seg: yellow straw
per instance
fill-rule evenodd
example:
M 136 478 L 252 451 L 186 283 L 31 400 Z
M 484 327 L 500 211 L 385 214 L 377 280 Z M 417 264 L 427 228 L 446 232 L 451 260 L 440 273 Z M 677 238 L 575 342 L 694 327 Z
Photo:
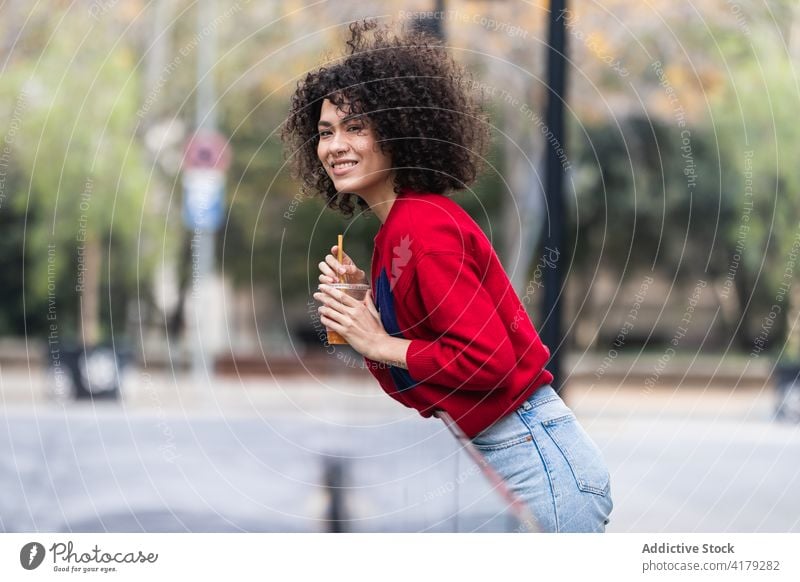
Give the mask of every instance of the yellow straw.
M 343 263 L 343 234 L 339 234 L 337 242 L 338 250 L 338 256 L 337 258 L 340 265 L 344 264 Z M 343 283 L 347 283 L 347 275 L 343 273 L 341 277 Z

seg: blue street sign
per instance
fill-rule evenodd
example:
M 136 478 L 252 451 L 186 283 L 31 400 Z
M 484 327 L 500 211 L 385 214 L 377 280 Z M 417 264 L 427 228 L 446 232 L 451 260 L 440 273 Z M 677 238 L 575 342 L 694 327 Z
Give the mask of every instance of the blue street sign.
M 183 217 L 185 225 L 191 229 L 206 231 L 213 231 L 218 229 L 222 223 L 224 211 L 223 205 L 224 195 L 224 173 L 214 169 L 190 169 L 183 172 Z

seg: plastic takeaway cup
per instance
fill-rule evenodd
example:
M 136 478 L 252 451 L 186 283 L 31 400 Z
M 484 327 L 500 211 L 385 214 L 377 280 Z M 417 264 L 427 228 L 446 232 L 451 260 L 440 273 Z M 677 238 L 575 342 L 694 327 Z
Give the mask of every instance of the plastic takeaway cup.
M 369 284 L 363 284 L 337 283 L 333 283 L 328 285 L 339 290 L 359 301 L 363 301 L 364 300 L 369 289 Z M 329 344 L 336 345 L 345 345 L 349 343 L 339 334 L 326 328 L 327 334 L 327 340 Z

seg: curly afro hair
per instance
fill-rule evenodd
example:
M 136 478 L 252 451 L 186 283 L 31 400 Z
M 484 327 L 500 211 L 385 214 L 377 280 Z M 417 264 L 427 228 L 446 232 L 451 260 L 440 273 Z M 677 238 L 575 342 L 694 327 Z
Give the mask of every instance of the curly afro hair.
M 370 20 L 351 24 L 346 53 L 338 63 L 311 71 L 299 84 L 291 100 L 290 112 L 281 133 L 295 177 L 301 179 L 304 194 L 322 196 L 329 207 L 351 217 L 356 207 L 367 210 L 367 204 L 353 193 L 338 192 L 317 157 L 318 127 L 323 100 L 327 99 L 350 114 L 362 114 L 368 118 L 383 152 L 392 156 L 395 193 L 404 188 L 442 194 L 468 187 L 480 174 L 490 135 L 488 123 L 473 88 L 472 79 L 433 38 L 419 32 L 398 35 Z

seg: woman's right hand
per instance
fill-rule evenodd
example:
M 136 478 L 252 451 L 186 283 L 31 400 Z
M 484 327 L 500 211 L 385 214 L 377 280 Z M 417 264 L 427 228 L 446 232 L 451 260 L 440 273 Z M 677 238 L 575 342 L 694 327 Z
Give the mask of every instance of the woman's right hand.
M 366 275 L 364 271 L 358 268 L 347 254 L 343 253 L 343 260 L 341 265 L 337 259 L 338 253 L 338 245 L 334 245 L 331 250 L 331 253 L 326 256 L 324 261 L 319 263 L 319 268 L 321 272 L 319 279 L 320 283 L 328 284 L 342 282 L 342 276 L 346 277 L 348 283 L 357 284 L 361 284 L 366 282 Z

